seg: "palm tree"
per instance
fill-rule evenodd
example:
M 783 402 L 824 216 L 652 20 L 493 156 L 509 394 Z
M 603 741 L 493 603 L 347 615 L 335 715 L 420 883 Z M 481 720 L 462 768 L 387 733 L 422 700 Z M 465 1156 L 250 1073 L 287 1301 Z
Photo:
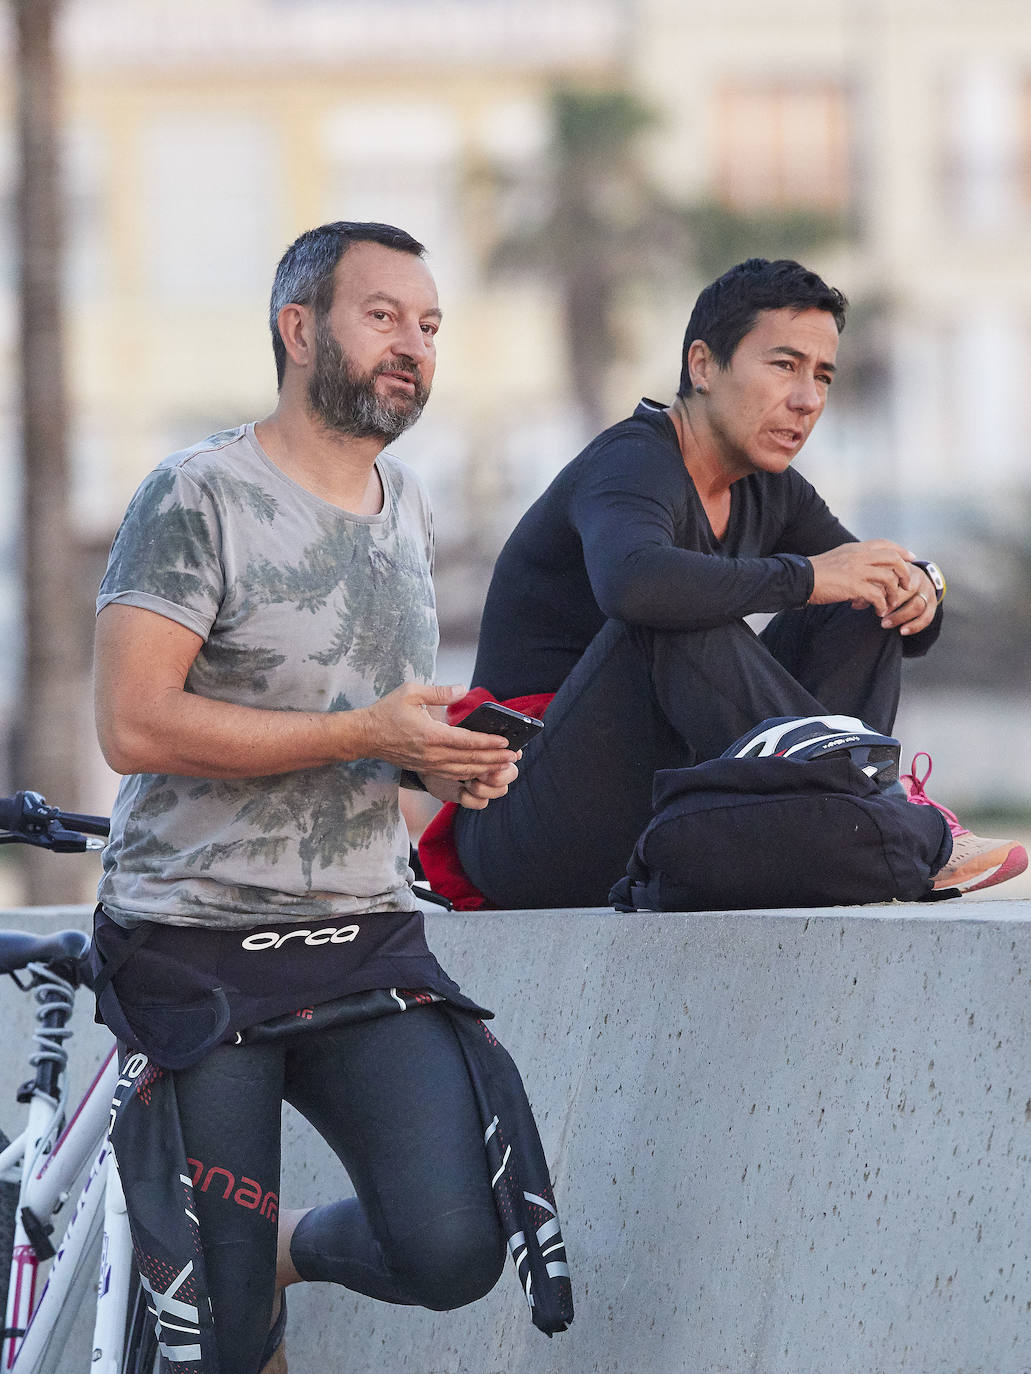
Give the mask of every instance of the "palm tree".
M 18 134 L 20 173 L 18 231 L 20 254 L 20 367 L 22 435 L 22 533 L 24 660 L 15 752 L 17 785 L 41 791 L 56 803 L 74 810 L 79 804 L 78 760 L 82 751 L 82 691 L 85 680 L 82 585 L 69 509 L 61 290 L 61 245 L 57 142 L 58 83 L 53 30 L 60 0 L 12 0 L 16 26 L 19 85 Z M 26 899 L 35 905 L 80 899 L 83 873 L 41 851 L 25 850 Z
M 718 202 L 701 200 L 685 208 L 683 213 L 693 244 L 693 264 L 702 283 L 713 280 L 733 265 L 750 257 L 807 259 L 810 252 L 849 233 L 850 227 L 845 217 L 805 207 L 775 207 L 745 211 Z
M 631 92 L 560 87 L 552 93 L 552 146 L 543 170 L 543 183 L 532 188 L 535 205 L 519 205 L 520 224 L 500 238 L 490 263 L 493 273 L 530 272 L 550 278 L 561 296 L 570 382 L 575 399 L 591 434 L 604 424 L 605 379 L 611 362 L 620 356 L 619 308 L 628 288 L 639 285 L 683 289 L 691 277 L 699 286 L 749 255 L 773 257 L 798 254 L 842 232 L 840 223 L 824 215 L 806 210 L 742 212 L 713 203 L 677 204 L 649 181 L 637 152 L 638 138 L 658 121 L 653 111 Z
M 534 188 L 537 206 L 528 210 L 525 223 L 499 241 L 490 266 L 495 273 L 542 272 L 553 281 L 561 298 L 570 380 L 576 403 L 592 433 L 602 425 L 605 375 L 618 347 L 615 307 L 628 281 L 653 265 L 663 239 L 663 229 L 676 228 L 676 217 L 661 196 L 647 184 L 635 155 L 637 137 L 654 122 L 654 114 L 634 95 L 627 92 L 558 88 L 552 95 L 553 142 L 542 185 Z

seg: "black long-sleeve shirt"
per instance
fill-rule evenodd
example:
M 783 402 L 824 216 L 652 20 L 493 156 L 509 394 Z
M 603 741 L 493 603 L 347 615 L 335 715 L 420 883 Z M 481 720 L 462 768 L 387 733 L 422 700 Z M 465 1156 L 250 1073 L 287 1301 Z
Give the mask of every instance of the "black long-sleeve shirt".
M 568 464 L 522 518 L 499 555 L 485 602 L 473 681 L 501 698 L 556 691 L 608 617 L 661 629 L 708 628 L 757 612 L 773 612 L 805 604 L 813 589 L 813 570 L 806 558 L 855 540 L 805 478 L 790 468 L 782 474 L 754 473 L 732 483 L 729 524 L 722 540 L 715 537 L 693 482 L 684 465 L 675 428 L 660 403 L 644 399 L 631 417 L 602 433 Z M 930 634 L 921 646 L 906 641 L 909 652 L 923 652 Z

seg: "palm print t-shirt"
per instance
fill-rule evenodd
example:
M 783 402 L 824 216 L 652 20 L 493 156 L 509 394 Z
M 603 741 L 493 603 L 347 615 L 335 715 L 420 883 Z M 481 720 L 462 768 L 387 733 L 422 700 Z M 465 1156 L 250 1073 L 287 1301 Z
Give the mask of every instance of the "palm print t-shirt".
M 250 425 L 214 436 L 165 460 L 146 478 L 131 502 L 112 549 L 97 608 L 116 603 L 152 610 L 194 631 L 205 640 L 186 678 L 187 692 L 251 707 L 313 712 L 356 709 L 369 705 L 406 681 L 432 682 L 438 629 L 431 578 L 432 526 L 426 495 L 414 472 L 386 453 L 376 461 L 385 497 L 380 515 L 348 514 L 295 484 L 268 459 Z M 398 768 L 373 758 L 241 781 L 135 773 L 121 780 L 98 896 L 115 920 L 145 919 L 184 925 L 250 926 L 265 920 L 311 919 L 338 913 L 412 910 L 407 833 L 398 808 Z

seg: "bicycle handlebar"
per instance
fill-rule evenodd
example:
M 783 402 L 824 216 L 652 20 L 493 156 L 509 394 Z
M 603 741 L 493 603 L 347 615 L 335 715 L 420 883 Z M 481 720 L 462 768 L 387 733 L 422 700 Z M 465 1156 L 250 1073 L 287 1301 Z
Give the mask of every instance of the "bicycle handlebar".
M 49 805 L 40 793 L 22 790 L 12 797 L 0 798 L 0 830 L 9 832 L 0 836 L 0 843 L 22 842 L 60 852 L 80 852 L 103 847 L 100 841 L 91 837 L 108 835 L 110 826 L 109 820 L 103 817 L 64 812 Z
M 0 798 L 0 829 L 9 831 L 17 830 L 21 823 L 24 809 L 24 793 L 19 793 L 15 797 L 5 798 Z

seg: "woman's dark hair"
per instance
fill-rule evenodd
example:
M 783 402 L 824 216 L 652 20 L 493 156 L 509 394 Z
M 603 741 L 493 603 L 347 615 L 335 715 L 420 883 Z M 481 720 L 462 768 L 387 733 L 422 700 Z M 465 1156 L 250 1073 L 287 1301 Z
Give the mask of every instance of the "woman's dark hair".
M 839 334 L 843 331 L 848 303 L 842 292 L 828 286 L 818 275 L 792 260 L 771 260 L 752 258 L 735 266 L 703 290 L 697 299 L 684 336 L 679 396 L 687 396 L 692 390 L 688 361 L 689 346 L 696 340 L 706 342 L 720 370 L 727 367 L 743 337 L 754 327 L 761 311 L 787 308 L 798 311 L 811 309 L 824 310 L 833 316 Z

